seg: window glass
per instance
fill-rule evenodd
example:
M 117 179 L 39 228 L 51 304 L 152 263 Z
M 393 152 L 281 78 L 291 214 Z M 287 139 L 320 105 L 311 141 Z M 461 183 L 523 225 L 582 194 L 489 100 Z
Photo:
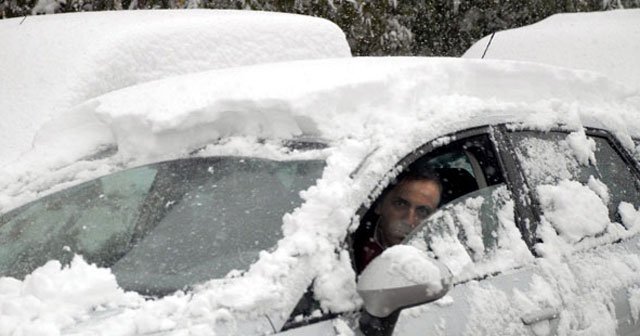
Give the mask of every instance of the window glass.
M 635 177 L 619 155 L 605 138 L 592 136 L 588 137 L 578 132 L 570 134 L 558 132 L 541 133 L 537 132 L 515 132 L 510 135 L 514 143 L 517 157 L 521 164 L 530 187 L 535 188 L 542 185 L 557 185 L 564 180 L 573 180 L 591 188 L 594 193 L 598 194 L 607 207 L 611 220 L 620 221 L 617 212 L 620 201 L 638 205 L 640 200 L 640 194 Z M 571 136 L 575 138 L 584 136 L 582 147 L 571 143 Z M 585 147 L 589 147 L 593 155 L 591 159 L 585 159 Z
M 89 261 L 103 267 L 108 266 L 118 259 L 128 250 L 127 246 L 132 239 L 137 215 L 154 180 L 157 171 L 156 167 L 142 167 L 123 174 L 116 174 L 92 181 L 52 195 L 0 217 L 0 276 L 22 277 L 52 258 L 66 263 L 73 257 L 73 252 L 80 253 Z
M 442 185 L 440 208 L 407 236 L 403 243 L 413 245 L 428 252 L 448 265 L 460 280 L 482 276 L 517 266 L 529 259 L 531 255 L 516 225 L 514 203 L 506 186 L 492 140 L 486 135 L 479 135 L 452 142 L 436 149 L 411 163 L 407 170 L 428 168 L 436 173 Z M 362 246 L 369 247 L 376 241 L 381 233 L 376 231 L 376 227 L 381 225 L 380 216 L 375 216 L 370 209 L 364 217 L 360 226 L 354 235 L 354 247 L 358 261 L 357 253 Z M 376 202 L 384 201 L 384 194 Z M 357 268 L 362 270 L 362 265 L 356 263 Z
M 640 192 L 637 178 L 615 150 L 605 138 L 597 137 L 591 137 L 596 143 L 595 159 L 596 157 L 596 165 L 599 179 L 607 186 L 610 196 L 608 206 L 610 213 L 614 215 L 614 220 L 619 222 L 620 218 L 617 214 L 619 203 L 626 202 L 635 205 L 636 207 L 640 206 Z
M 510 134 L 514 141 L 516 154 L 531 187 L 543 184 L 556 184 L 562 180 L 577 180 L 583 182 L 587 182 L 590 176 L 594 176 L 596 173 L 594 166 L 585 165 L 581 165 L 569 144 L 566 140 L 567 134 L 556 132 L 546 133 L 541 137 L 541 133 L 533 132 L 515 132 Z
M 516 225 L 514 217 L 514 203 L 507 188 L 504 184 L 500 184 L 478 190 L 455 200 L 438 211 L 418 227 L 404 242 L 425 251 L 435 258 L 439 259 L 449 267 L 456 278 L 461 281 L 513 268 L 524 264 L 533 258 L 524 241 Z
M 80 254 L 90 262 L 106 267 L 110 267 L 123 288 L 149 294 L 165 294 L 209 279 L 222 277 L 234 269 L 243 270 L 256 260 L 261 250 L 271 248 L 281 236 L 282 216 L 301 204 L 299 192 L 311 186 L 320 176 L 324 166 L 323 161 L 274 161 L 251 158 L 223 157 L 170 161 L 124 171 L 73 187 L 68 190 L 51 195 L 0 217 L 0 276 L 23 277 L 50 259 L 68 261 L 74 253 Z
M 411 166 L 421 168 L 426 167 L 435 171 L 440 178 L 443 188 L 440 205 L 444 205 L 456 198 L 481 188 L 505 182 L 498 162 L 492 142 L 487 135 L 480 135 L 450 143 L 416 160 Z

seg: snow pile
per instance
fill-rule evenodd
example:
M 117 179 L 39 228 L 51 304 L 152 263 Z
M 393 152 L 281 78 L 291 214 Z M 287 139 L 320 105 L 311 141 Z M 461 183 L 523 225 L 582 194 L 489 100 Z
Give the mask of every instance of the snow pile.
M 623 223 L 610 222 L 607 205 L 610 197 L 608 192 L 602 182 L 590 176 L 589 182 L 585 185 L 573 180 L 563 180 L 556 185 L 541 185 L 536 188 L 543 211 L 543 215 L 537 229 L 537 236 L 543 241 L 535 246 L 536 250 L 541 256 L 552 259 L 557 259 L 574 252 L 613 242 L 620 239 L 626 239 L 637 233 L 640 228 L 635 226 L 638 217 L 632 205 L 623 202 L 618 206 Z
M 79 106 L 74 113 L 85 115 L 92 115 L 109 126 L 122 155 L 133 157 L 156 155 L 181 148 L 195 147 L 221 137 L 237 134 L 264 137 L 288 137 L 318 133 L 328 139 L 359 135 L 350 123 L 375 117 L 372 112 L 385 105 L 389 110 L 398 108 L 398 103 L 406 109 L 420 108 L 432 97 L 461 95 L 483 99 L 495 98 L 505 102 L 531 102 L 557 99 L 595 103 L 625 101 L 631 92 L 605 81 L 600 77 L 584 73 L 574 73 L 532 65 L 472 62 L 463 62 L 453 59 L 435 60 L 412 58 L 377 59 L 376 58 L 291 63 L 207 72 L 145 84 L 108 94 Z M 521 78 L 530 78 L 529 85 L 537 81 L 543 87 L 535 96 L 521 89 Z M 549 78 L 561 78 L 562 85 L 555 85 Z M 189 134 L 189 143 L 185 143 L 182 134 Z M 499 80 L 489 80 L 493 76 L 500 76 Z M 481 120 L 491 120 L 489 115 Z M 456 121 L 464 118 L 453 116 Z
M 622 222 L 627 229 L 631 231 L 635 231 L 640 230 L 640 210 L 635 210 L 634 206 L 626 202 L 621 202 L 618 207 L 621 217 Z
M 514 29 L 496 32 L 484 59 L 496 59 L 530 61 L 578 69 L 597 71 L 631 87 L 640 89 L 640 64 L 637 56 L 640 52 L 640 40 L 636 37 L 640 35 L 640 9 L 631 9 L 600 12 L 561 14 L 556 14 L 532 25 Z M 469 58 L 481 58 L 491 37 L 487 36 L 475 43 L 462 57 Z
M 334 24 L 326 20 L 298 15 L 247 11 L 177 10 L 94 12 L 29 17 L 21 24 L 22 18 L 0 20 L 0 35 L 2 39 L 0 70 L 0 103 L 3 121 L 0 125 L 0 144 L 3 166 L 13 161 L 33 146 L 34 139 L 42 126 L 51 118 L 86 100 L 117 89 L 144 82 L 177 75 L 212 69 L 278 61 L 335 57 L 350 57 L 350 51 L 343 32 Z
M 582 165 L 596 164 L 595 153 L 596 148 L 596 144 L 594 140 L 587 138 L 586 134 L 583 128 L 578 131 L 569 134 L 566 138 L 566 142 L 568 146 L 571 150 L 575 157 L 578 163 Z
M 587 236 L 593 236 L 603 231 L 609 223 L 608 210 L 606 206 L 595 192 L 588 187 L 576 181 L 563 180 L 558 185 L 541 185 L 537 187 L 537 190 L 541 206 L 545 210 L 544 215 L 546 220 L 548 220 L 559 234 L 561 238 L 570 243 L 574 243 Z
M 11 278 L 0 278 L 0 335 L 55 335 L 57 330 L 73 325 L 79 321 L 87 319 L 92 312 L 97 312 L 118 307 L 131 307 L 139 305 L 144 300 L 135 293 L 124 293 L 117 285 L 114 275 L 107 269 L 100 269 L 83 261 L 80 257 L 75 257 L 69 267 L 62 268 L 58 261 L 51 261 L 36 270 L 22 281 Z

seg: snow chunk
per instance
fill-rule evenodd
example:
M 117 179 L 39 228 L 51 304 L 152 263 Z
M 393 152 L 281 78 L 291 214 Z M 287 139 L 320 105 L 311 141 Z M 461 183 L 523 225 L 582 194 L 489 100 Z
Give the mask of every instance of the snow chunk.
M 538 194 L 545 219 L 549 221 L 562 237 L 568 242 L 575 243 L 588 236 L 593 236 L 602 232 L 609 225 L 608 210 L 606 206 L 597 194 L 588 187 L 581 184 L 575 181 L 563 180 L 557 185 L 541 185 L 537 187 Z
M 354 281 L 356 275 L 351 265 L 348 251 L 342 250 L 340 253 L 338 262 L 331 262 L 327 264 L 332 268 L 319 274 L 314 283 L 314 292 L 317 297 L 322 298 L 321 303 L 323 310 L 337 312 L 352 311 L 358 308 L 362 302 L 360 297 L 355 295 L 356 291 L 356 285 Z
M 635 231 L 640 229 L 640 207 L 637 211 L 632 204 L 625 202 L 621 202 L 619 205 L 618 210 L 620 214 L 623 223 L 625 227 L 629 230 Z
M 640 317 L 640 288 L 636 287 L 632 288 L 630 288 L 628 292 L 630 309 L 631 311 L 631 316 L 634 324 L 637 323 L 637 322 Z
M 574 155 L 579 163 L 583 165 L 587 165 L 590 163 L 596 165 L 595 153 L 596 145 L 594 140 L 587 137 L 585 132 L 582 127 L 579 131 L 573 132 L 567 136 L 566 141 L 568 145 L 572 150 Z
M 592 176 L 590 176 L 588 182 L 588 187 L 598 195 L 602 200 L 605 205 L 609 204 L 610 200 L 610 196 L 609 191 L 607 185 L 598 179 Z
M 126 293 L 118 287 L 114 275 L 107 269 L 103 269 L 87 264 L 81 257 L 76 256 L 68 267 L 62 267 L 60 262 L 54 260 L 49 262 L 36 270 L 22 281 L 11 278 L 0 278 L 0 321 L 0 335 L 26 334 L 58 335 L 63 328 L 70 326 L 77 322 L 88 318 L 89 313 L 119 306 L 124 307 L 136 306 L 145 300 L 135 293 Z

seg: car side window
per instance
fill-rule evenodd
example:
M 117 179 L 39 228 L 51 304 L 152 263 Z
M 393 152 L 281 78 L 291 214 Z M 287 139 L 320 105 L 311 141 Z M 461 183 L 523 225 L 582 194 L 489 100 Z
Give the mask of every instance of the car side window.
M 636 178 L 630 169 L 606 138 L 595 136 L 588 136 L 581 132 L 570 133 L 556 132 L 543 133 L 537 132 L 514 132 L 509 135 L 513 141 L 517 158 L 521 164 L 530 187 L 535 189 L 545 185 L 557 185 L 564 181 L 575 181 L 589 188 L 599 195 L 606 206 L 611 220 L 619 221 L 618 207 L 622 201 L 636 205 L 640 204 L 640 191 L 636 182 Z
M 450 268 L 458 280 L 472 279 L 515 267 L 533 258 L 523 239 L 516 223 L 515 206 L 503 174 L 494 143 L 488 135 L 479 135 L 452 142 L 430 152 L 411 163 L 409 169 L 429 168 L 436 172 L 442 185 L 441 207 L 405 238 L 403 244 L 409 244 L 429 253 L 433 257 L 439 259 Z M 361 224 L 360 231 L 367 224 Z
M 505 184 L 502 183 L 480 189 L 457 199 L 442 208 L 428 219 L 406 239 L 405 243 L 425 251 L 448 266 L 458 281 L 463 281 L 488 275 L 522 266 L 533 258 L 516 225 L 514 214 L 514 202 Z

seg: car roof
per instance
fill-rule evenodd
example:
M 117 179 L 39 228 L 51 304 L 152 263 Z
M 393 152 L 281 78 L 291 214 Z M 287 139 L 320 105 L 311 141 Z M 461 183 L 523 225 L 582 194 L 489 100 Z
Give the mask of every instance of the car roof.
M 328 20 L 300 15 L 252 11 L 194 10 L 141 10 L 133 11 L 71 13 L 0 20 L 0 35 L 2 39 L 0 70 L 0 101 L 2 121 L 0 125 L 0 153 L 3 158 L 1 166 L 12 161 L 31 147 L 39 129 L 50 119 L 81 102 L 108 92 L 144 82 L 177 75 L 213 69 L 272 62 L 333 57 L 351 57 L 350 50 L 344 34 L 337 26 Z
M 0 170 L 0 211 L 31 200 L 43 191 L 50 192 L 53 185 L 67 185 L 110 172 L 146 163 L 197 155 L 259 155 L 280 160 L 282 151 L 269 154 L 248 144 L 293 139 L 320 139 L 334 148 L 354 140 L 362 145 L 365 152 L 377 150 L 375 156 L 397 161 L 426 142 L 473 127 L 506 123 L 543 130 L 560 125 L 573 130 L 586 126 L 610 130 L 620 137 L 628 148 L 633 148 L 632 136 L 640 136 L 640 122 L 636 116 L 640 108 L 640 98 L 637 92 L 595 73 L 522 62 L 449 58 L 365 57 L 287 62 L 221 69 L 173 77 L 129 87 L 87 100 L 42 127 L 32 149 L 17 162 Z M 105 149 L 113 149 L 105 161 L 89 164 L 86 159 Z
M 523 27 L 496 32 L 493 38 L 487 36 L 476 42 L 462 57 L 467 58 L 481 58 L 486 49 L 485 59 L 502 59 L 528 61 L 599 72 L 629 86 L 640 89 L 640 38 L 640 9 L 628 9 L 599 12 L 555 14 L 537 23 Z M 490 40 L 491 44 L 486 50 Z
M 355 120 L 388 124 L 388 120 L 403 116 L 428 119 L 435 124 L 445 124 L 426 133 L 425 137 L 434 137 L 476 126 L 497 123 L 530 121 L 533 105 L 554 102 L 561 104 L 579 104 L 593 107 L 581 111 L 583 122 L 587 126 L 611 129 L 617 127 L 593 109 L 598 105 L 609 111 L 611 103 L 637 108 L 638 93 L 596 74 L 520 62 L 469 60 L 450 58 L 381 58 L 365 57 L 360 58 L 305 61 L 254 66 L 205 72 L 148 83 L 106 94 L 79 106 L 78 110 L 98 116 L 116 136 L 120 150 L 126 155 L 139 157 L 172 150 L 172 146 L 195 148 L 222 136 L 241 135 L 268 138 L 285 138 L 308 136 L 333 140 L 353 136 L 355 125 L 343 126 Z M 437 101 L 455 106 L 464 100 L 471 100 L 486 109 L 473 112 L 463 106 L 452 111 L 448 108 L 435 109 L 427 104 Z M 170 132 L 184 132 L 191 135 L 178 142 L 172 137 L 170 144 L 162 140 Z M 569 117 L 570 112 L 562 109 L 551 112 L 559 120 Z M 625 107 L 610 112 L 624 119 Z M 633 134 L 638 134 L 637 122 L 629 122 Z M 203 125 L 207 125 L 205 133 L 197 132 Z

